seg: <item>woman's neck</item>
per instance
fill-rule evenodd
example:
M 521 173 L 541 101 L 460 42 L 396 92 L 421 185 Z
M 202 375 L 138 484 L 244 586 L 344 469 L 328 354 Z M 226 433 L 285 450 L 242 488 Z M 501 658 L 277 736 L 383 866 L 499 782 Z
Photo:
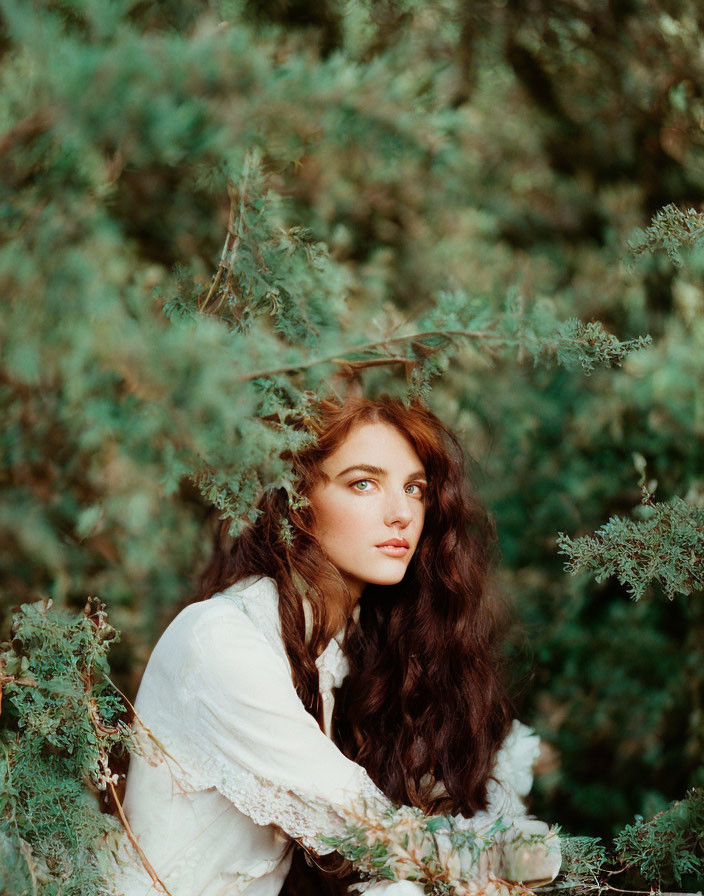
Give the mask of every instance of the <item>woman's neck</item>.
M 350 579 L 342 572 L 343 585 L 338 579 L 332 578 L 321 586 L 325 595 L 324 625 L 321 640 L 322 647 L 317 652 L 322 651 L 332 638 L 345 629 L 350 617 L 358 618 L 359 599 L 365 584 Z M 308 599 L 304 597 L 304 611 L 306 626 L 306 643 L 311 639 L 313 624 L 313 610 Z
M 351 607 L 333 607 L 328 613 L 327 624 L 325 632 L 325 642 L 329 643 L 330 639 L 334 637 L 346 627 L 348 621 L 354 612 L 357 602 L 355 601 Z

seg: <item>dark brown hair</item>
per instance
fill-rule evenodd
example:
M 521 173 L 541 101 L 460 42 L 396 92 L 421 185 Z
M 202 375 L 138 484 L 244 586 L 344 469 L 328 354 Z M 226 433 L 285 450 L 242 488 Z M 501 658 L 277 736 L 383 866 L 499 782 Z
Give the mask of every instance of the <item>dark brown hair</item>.
M 423 464 L 428 482 L 423 533 L 402 581 L 392 586 L 368 584 L 361 595 L 359 621 L 348 621 L 345 644 L 351 671 L 336 695 L 333 736 L 346 755 L 365 767 L 376 784 L 394 801 L 419 807 L 426 812 L 470 815 L 485 806 L 485 791 L 495 754 L 510 725 L 512 706 L 499 677 L 495 618 L 490 586 L 496 539 L 494 522 L 468 488 L 464 454 L 457 438 L 424 403 L 383 396 L 379 398 L 322 399 L 313 408 L 306 424 L 317 440 L 291 457 L 299 493 L 306 496 L 320 476 L 320 465 L 360 423 L 389 423 L 408 439 Z M 318 719 L 320 711 L 316 657 L 335 631 L 329 607 L 350 604 L 346 585 L 313 536 L 313 507 L 291 507 L 286 490 L 267 491 L 258 503 L 259 516 L 253 525 L 233 541 L 226 536 L 226 523 L 218 530 L 213 557 L 203 576 L 199 596 L 203 599 L 248 575 L 259 574 L 274 578 L 278 587 L 282 631 L 297 691 L 307 710 Z M 307 643 L 301 595 L 305 593 L 312 604 L 314 622 L 312 636 Z M 294 536 L 289 545 L 281 536 L 281 520 L 287 520 Z

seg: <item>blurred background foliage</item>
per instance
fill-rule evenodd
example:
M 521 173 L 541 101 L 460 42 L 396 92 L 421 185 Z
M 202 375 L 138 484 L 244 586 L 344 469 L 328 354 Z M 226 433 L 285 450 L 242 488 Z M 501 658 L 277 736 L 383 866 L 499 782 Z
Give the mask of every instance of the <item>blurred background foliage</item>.
M 277 456 L 284 436 L 252 421 L 294 405 L 332 381 L 335 363 L 306 364 L 400 335 L 412 361 L 430 354 L 408 336 L 424 320 L 452 328 L 456 310 L 470 330 L 501 318 L 518 336 L 513 346 L 470 337 L 436 353 L 415 386 L 460 437 L 469 455 L 471 480 L 498 521 L 502 556 L 499 580 L 519 619 L 506 646 L 518 686 L 517 707 L 546 740 L 531 810 L 577 834 L 610 837 L 639 815 L 651 816 L 704 781 L 704 613 L 700 593 L 668 595 L 657 581 L 635 603 L 618 579 L 566 574 L 558 537 L 590 534 L 612 517 L 648 520 L 641 484 L 663 503 L 679 496 L 694 509 L 704 506 L 704 249 L 696 210 L 680 245 L 672 236 L 677 210 L 700 209 L 704 196 L 704 14 L 696 0 L 517 0 L 397 0 L 160 2 L 62 0 L 29 4 L 0 2 L 0 282 L 4 299 L 0 330 L 2 631 L 19 604 L 48 597 L 60 608 L 77 610 L 98 594 L 123 637 L 109 652 L 113 678 L 133 697 L 151 647 L 169 620 L 190 600 L 220 511 L 237 518 L 268 482 L 292 486 Z M 653 344 L 626 354 L 619 367 L 534 363 L 525 323 L 571 319 L 597 323 L 624 343 L 649 333 Z M 403 393 L 408 363 L 366 370 L 365 389 Z M 672 208 L 660 231 L 646 229 L 664 206 Z

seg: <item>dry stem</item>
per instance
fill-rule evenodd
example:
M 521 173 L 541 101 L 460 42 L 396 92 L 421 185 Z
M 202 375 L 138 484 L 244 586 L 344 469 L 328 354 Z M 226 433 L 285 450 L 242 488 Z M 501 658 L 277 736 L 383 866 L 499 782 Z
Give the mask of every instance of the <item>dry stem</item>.
M 251 169 L 253 162 L 251 153 L 249 151 L 245 158 L 243 180 L 239 195 L 239 207 L 237 215 L 237 230 L 235 234 L 235 206 L 236 202 L 232 189 L 234 185 L 230 184 L 228 191 L 231 198 L 226 238 L 217 271 L 209 290 L 202 304 L 199 302 L 198 310 L 204 313 L 221 279 L 223 270 L 228 271 L 228 277 L 236 261 L 237 251 L 243 235 L 248 183 Z M 212 311 L 217 311 L 222 304 L 223 298 L 219 302 Z
M 163 892 L 167 896 L 173 896 L 157 875 L 135 838 L 130 825 L 125 815 L 120 801 L 115 790 L 114 784 L 108 780 L 108 786 L 117 807 L 119 816 L 128 837 L 138 854 L 142 862 L 145 869 L 154 883 L 161 887 Z

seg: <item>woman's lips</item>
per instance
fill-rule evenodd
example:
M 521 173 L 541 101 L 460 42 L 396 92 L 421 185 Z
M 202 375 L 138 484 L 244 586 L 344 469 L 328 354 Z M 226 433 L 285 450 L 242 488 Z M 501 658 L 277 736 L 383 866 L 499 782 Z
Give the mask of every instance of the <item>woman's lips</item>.
M 378 549 L 389 556 L 398 557 L 403 557 L 407 553 L 410 548 L 408 547 L 389 545 L 381 545 L 377 547 Z

